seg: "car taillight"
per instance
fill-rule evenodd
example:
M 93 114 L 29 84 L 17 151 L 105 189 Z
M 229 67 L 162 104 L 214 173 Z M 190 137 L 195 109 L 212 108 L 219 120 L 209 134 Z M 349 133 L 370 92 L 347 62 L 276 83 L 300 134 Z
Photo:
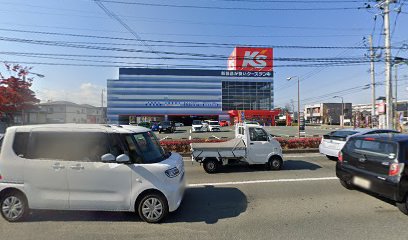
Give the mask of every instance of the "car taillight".
M 399 174 L 400 170 L 400 165 L 397 163 L 392 163 L 390 166 L 389 170 L 389 174 L 387 175 L 391 176 L 395 176 Z
M 342 151 L 339 151 L 338 156 L 338 160 L 339 162 L 343 162 L 343 156 Z

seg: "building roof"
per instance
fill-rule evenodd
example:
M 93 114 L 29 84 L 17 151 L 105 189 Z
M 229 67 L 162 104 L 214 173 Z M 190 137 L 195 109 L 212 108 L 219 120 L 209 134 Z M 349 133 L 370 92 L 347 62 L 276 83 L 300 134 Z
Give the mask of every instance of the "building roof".
M 55 105 L 59 105 L 74 106 L 78 107 L 95 108 L 97 107 L 87 104 L 79 104 L 67 101 L 50 101 L 48 102 L 38 104 L 41 106 Z

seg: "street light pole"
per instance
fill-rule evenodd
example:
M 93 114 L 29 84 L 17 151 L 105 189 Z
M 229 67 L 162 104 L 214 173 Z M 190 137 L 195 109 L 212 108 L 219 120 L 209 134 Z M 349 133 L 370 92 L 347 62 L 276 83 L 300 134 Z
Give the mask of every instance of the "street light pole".
M 288 77 L 287 80 L 289 81 L 296 77 L 297 79 L 298 95 L 298 114 L 297 118 L 298 128 L 298 138 L 300 138 L 300 83 L 299 76 L 291 76 L 293 77 Z
M 332 98 L 341 98 L 342 103 L 341 108 L 341 128 L 344 128 L 344 101 L 343 97 L 339 96 L 335 96 Z

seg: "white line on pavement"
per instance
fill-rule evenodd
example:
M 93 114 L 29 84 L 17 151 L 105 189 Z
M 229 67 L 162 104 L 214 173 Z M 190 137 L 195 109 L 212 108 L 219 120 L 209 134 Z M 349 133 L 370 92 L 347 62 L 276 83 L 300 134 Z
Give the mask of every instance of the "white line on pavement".
M 268 183 L 287 182 L 295 182 L 314 181 L 334 180 L 336 180 L 339 178 L 335 177 L 323 177 L 319 178 L 309 178 L 289 179 L 280 179 L 262 180 L 242 181 L 232 182 L 228 182 L 208 183 L 202 183 L 192 184 L 188 184 L 187 187 L 193 187 L 208 186 L 212 186 L 231 185 L 240 185 L 249 184 L 264 183 Z
M 166 139 L 170 136 L 167 136 L 161 139 L 159 140 L 161 141 Z
M 219 140 L 221 138 L 214 136 L 216 135 L 213 135 L 211 136 Z

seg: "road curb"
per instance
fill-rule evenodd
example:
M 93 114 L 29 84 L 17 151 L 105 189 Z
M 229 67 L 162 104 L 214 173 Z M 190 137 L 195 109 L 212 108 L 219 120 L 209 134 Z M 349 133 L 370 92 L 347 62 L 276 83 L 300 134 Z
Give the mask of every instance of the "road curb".
M 309 149 L 283 149 L 283 154 L 287 154 L 302 153 L 318 153 L 319 151 L 319 149 L 317 148 L 311 148 Z M 179 154 L 183 157 L 191 157 L 191 152 L 186 152 L 188 153 L 181 153 Z

